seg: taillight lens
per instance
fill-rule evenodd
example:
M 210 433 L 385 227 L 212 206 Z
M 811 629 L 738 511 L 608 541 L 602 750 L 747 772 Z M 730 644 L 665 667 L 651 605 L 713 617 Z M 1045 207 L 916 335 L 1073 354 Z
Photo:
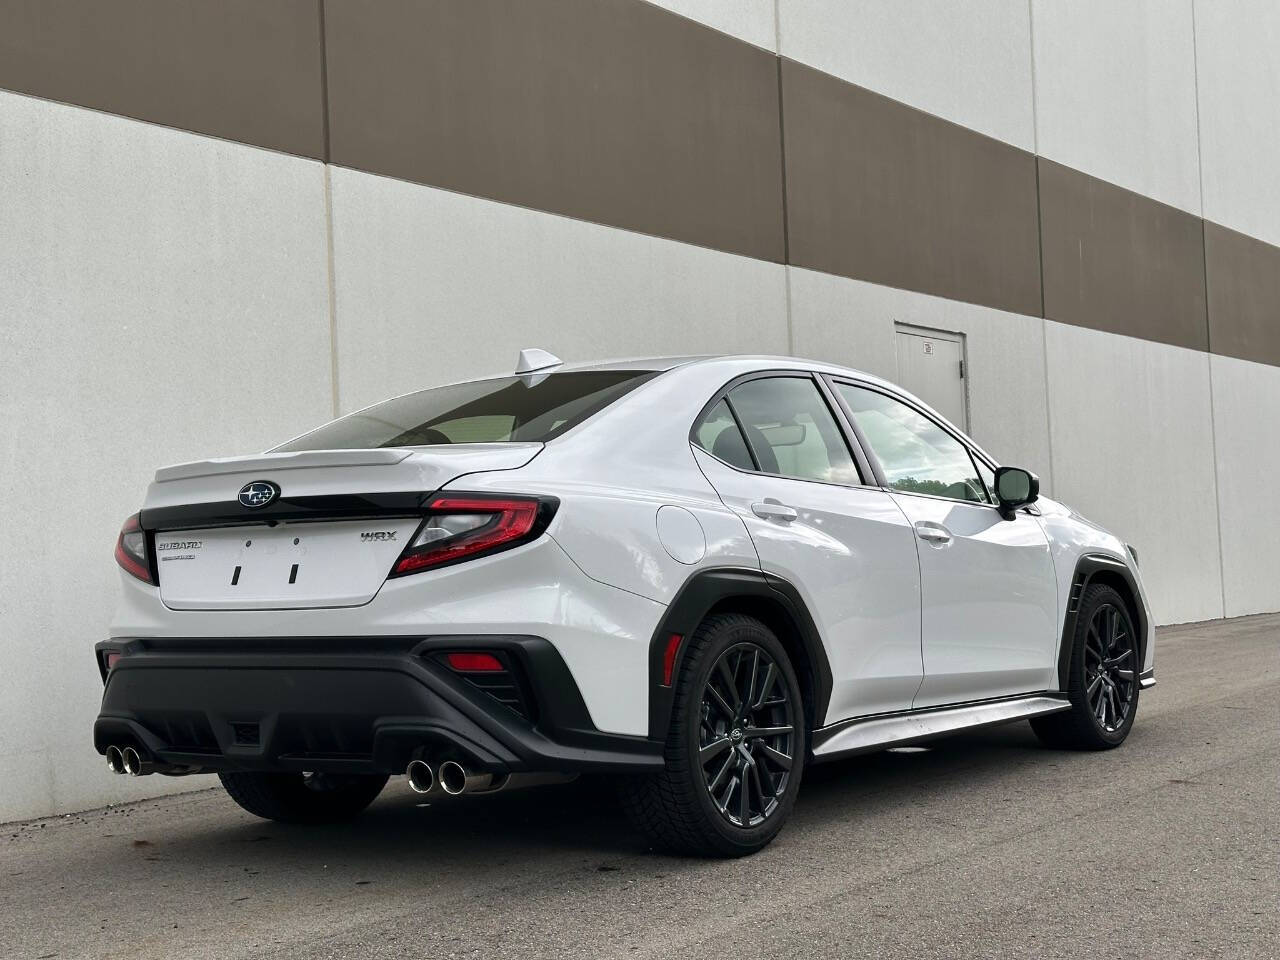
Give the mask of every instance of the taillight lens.
M 428 515 L 392 570 L 392 576 L 401 576 L 510 548 L 537 538 L 547 527 L 558 503 L 550 498 L 501 496 L 472 494 L 440 495 L 428 505 Z
M 115 550 L 115 558 L 120 567 L 139 580 L 151 584 L 155 584 L 148 552 L 148 538 L 146 532 L 140 527 L 140 514 L 135 514 L 125 521 L 118 538 Z

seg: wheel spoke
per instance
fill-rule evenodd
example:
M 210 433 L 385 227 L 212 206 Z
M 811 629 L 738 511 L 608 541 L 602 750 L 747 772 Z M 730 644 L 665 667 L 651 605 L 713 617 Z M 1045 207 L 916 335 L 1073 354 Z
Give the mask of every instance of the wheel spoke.
M 1127 681 L 1132 681 L 1134 677 L 1134 673 L 1132 670 L 1116 669 L 1115 674 L 1119 679 Z
M 761 682 L 756 701 L 752 705 L 752 710 L 760 710 L 765 704 L 765 699 L 774 684 L 776 676 L 774 663 L 770 662 L 766 667 L 763 679 Z
M 723 783 L 735 764 L 735 758 L 731 752 L 727 757 L 714 778 L 708 783 L 708 787 L 713 796 Z
M 726 659 L 721 659 L 717 666 L 718 672 L 725 683 L 728 691 L 734 698 L 731 704 L 727 704 L 730 709 L 730 715 L 736 718 L 737 712 L 741 705 L 741 700 L 737 688 L 737 681 L 735 672 L 730 669 Z M 709 689 L 713 689 L 709 684 Z
M 735 788 L 739 783 L 739 779 L 736 775 L 731 777 L 725 789 L 719 798 L 716 799 L 717 805 L 722 813 L 726 813 Z
M 770 737 L 790 734 L 794 731 L 792 726 L 772 726 L 770 727 L 748 727 L 743 729 L 743 735 L 745 740 L 752 740 L 764 737 Z
M 1098 687 L 1102 684 L 1103 676 L 1099 673 L 1089 685 L 1087 689 L 1087 696 L 1091 703 L 1093 699 Z
M 704 766 L 731 748 L 731 740 L 727 737 L 722 737 L 701 748 L 699 755 L 700 764 Z
M 760 650 L 757 648 L 752 651 L 752 662 L 747 687 L 745 694 L 741 699 L 749 708 L 754 703 L 756 683 L 757 681 L 760 663 Z
M 761 741 L 758 741 L 753 744 L 753 751 L 758 751 L 766 759 L 784 770 L 790 771 L 792 764 L 792 760 L 791 756 L 780 751 Z
M 747 826 L 750 822 L 750 809 L 749 782 L 745 775 L 745 767 L 740 774 L 739 807 L 739 818 L 742 826 Z
M 772 799 L 776 797 L 776 789 L 772 775 L 765 765 L 758 757 L 752 767 L 752 772 L 761 801 L 761 810 L 763 814 L 766 798 L 764 788 L 767 784 L 767 798 Z
M 708 682 L 706 689 L 715 705 L 731 723 L 736 719 L 736 710 L 725 699 L 712 683 Z
M 1106 660 L 1107 665 L 1114 665 L 1124 661 L 1126 659 L 1131 655 L 1132 651 L 1131 649 L 1125 649 L 1120 653 Z

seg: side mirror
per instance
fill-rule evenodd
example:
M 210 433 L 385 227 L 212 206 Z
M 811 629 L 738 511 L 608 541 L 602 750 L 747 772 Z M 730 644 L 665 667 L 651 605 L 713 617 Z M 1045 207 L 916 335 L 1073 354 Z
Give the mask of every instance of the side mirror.
M 1017 509 L 1033 502 L 1038 498 L 1039 482 L 1036 475 L 1022 468 L 1005 466 L 998 469 L 995 474 L 995 491 L 999 504 L 1000 513 L 1006 520 L 1012 520 Z

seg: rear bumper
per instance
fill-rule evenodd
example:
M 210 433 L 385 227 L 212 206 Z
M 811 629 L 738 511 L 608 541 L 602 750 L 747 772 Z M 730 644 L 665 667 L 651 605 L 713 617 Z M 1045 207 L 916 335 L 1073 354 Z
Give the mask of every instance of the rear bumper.
M 662 744 L 645 738 L 602 733 L 595 728 L 572 675 L 552 643 L 535 636 L 474 636 L 237 639 L 167 638 L 114 639 L 97 644 L 99 664 L 108 649 L 122 655 L 106 675 L 102 707 L 94 726 L 94 745 L 100 754 L 111 744 L 145 749 L 161 772 L 266 771 L 320 770 L 355 773 L 400 773 L 414 756 L 457 759 L 491 773 L 612 771 L 636 773 L 662 769 Z M 446 649 L 487 650 L 501 653 L 521 691 L 522 705 L 511 707 L 451 671 L 431 656 Z

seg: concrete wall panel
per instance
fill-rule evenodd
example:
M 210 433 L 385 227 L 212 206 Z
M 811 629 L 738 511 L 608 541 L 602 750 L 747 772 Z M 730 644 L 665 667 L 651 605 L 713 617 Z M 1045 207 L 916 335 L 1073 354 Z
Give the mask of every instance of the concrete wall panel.
M 779 0 L 780 54 L 1029 151 L 1034 149 L 1029 11 L 1026 0 L 963 0 L 941 3 L 925 0 Z
M 1205 353 L 1046 321 L 1047 382 L 1056 497 L 1135 546 L 1157 624 L 1209 620 L 1223 615 L 1209 386 L 1209 358 Z
M 1205 218 L 1280 247 L 1280 107 L 1280 5 L 1272 0 L 1195 0 L 1200 136 Z
M 22 667 L 0 671 L 0 767 L 23 775 L 0 777 L 0 819 L 36 816 L 208 783 L 110 777 L 91 746 L 91 728 L 102 692 L 91 644 L 104 637 L 119 588 L 111 551 L 122 520 L 137 510 L 155 467 L 184 459 L 257 451 L 327 416 L 330 404 L 322 165 L 313 162 L 13 94 L 0 93 L 0 473 L 0 487 L 26 495 L 0 497 L 0 524 L 11 547 L 0 564 L 0 634 L 5 661 Z
M 895 381 L 898 375 L 894 336 L 895 322 L 964 333 L 967 347 L 967 385 L 971 435 L 1000 462 L 1023 466 L 1039 474 L 1046 494 L 1052 490 L 1044 376 L 1043 320 L 859 281 L 792 268 L 790 278 L 795 354 L 846 365 Z
M 1077 0 L 1068 4 L 1054 0 L 1033 0 L 1037 142 L 1040 155 L 1198 215 L 1201 211 L 1196 122 L 1196 84 L 1191 0 Z
M 341 408 L 346 411 L 404 391 L 484 373 L 510 371 L 520 348 L 539 345 L 570 361 L 613 357 L 714 352 L 786 352 L 784 267 L 776 265 L 335 167 L 333 175 L 335 272 Z
M 1272 506 L 1276 479 L 1280 474 L 1280 443 L 1276 442 L 1280 405 L 1280 367 L 1213 355 L 1211 360 L 1218 488 L 1222 545 L 1222 567 L 1226 617 L 1280 610 L 1280 566 L 1276 559 L 1275 544 L 1280 541 L 1280 513 Z

